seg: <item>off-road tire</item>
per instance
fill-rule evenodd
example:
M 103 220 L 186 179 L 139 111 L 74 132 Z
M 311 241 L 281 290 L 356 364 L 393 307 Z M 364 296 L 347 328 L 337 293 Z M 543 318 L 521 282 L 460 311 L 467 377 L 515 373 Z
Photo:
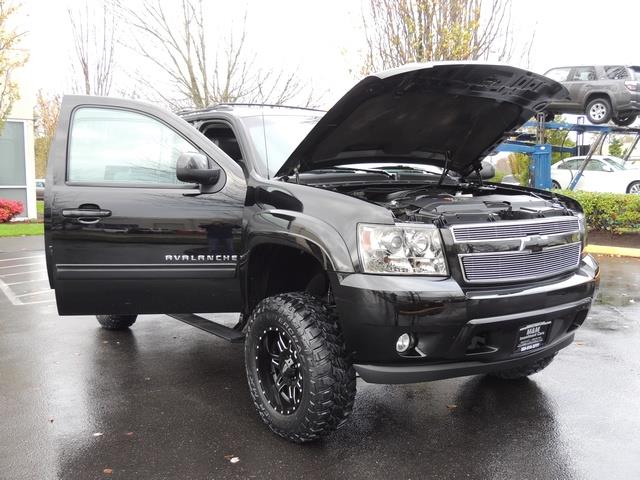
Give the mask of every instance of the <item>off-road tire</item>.
M 602 97 L 596 97 L 588 102 L 585 109 L 585 114 L 590 123 L 595 124 L 604 124 L 610 121 L 612 116 L 612 109 L 610 101 L 606 98 Z M 602 109 L 602 116 L 597 118 L 592 116 L 592 109 L 597 106 L 598 104 Z
M 552 362 L 556 355 L 557 354 L 553 354 L 526 365 L 519 367 L 489 373 L 490 376 L 505 380 L 521 380 L 544 369 Z
M 629 126 L 635 122 L 637 118 L 637 115 L 629 115 L 625 117 L 614 117 L 612 120 L 615 125 L 624 127 Z
M 125 330 L 134 324 L 137 318 L 137 315 L 97 315 L 96 317 L 102 328 L 109 330 Z
M 335 317 L 320 299 L 308 293 L 296 292 L 281 294 L 264 299 L 257 305 L 249 318 L 245 343 L 245 365 L 250 393 L 261 418 L 272 431 L 288 440 L 299 443 L 313 441 L 325 436 L 343 425 L 352 411 L 356 392 L 356 379 L 355 370 L 346 353 L 341 331 Z M 262 344 L 261 340 L 270 328 L 284 330 L 296 352 L 302 387 L 300 402 L 292 413 L 282 414 L 269 401 L 267 391 L 261 382 L 266 372 L 258 373 L 258 346 Z

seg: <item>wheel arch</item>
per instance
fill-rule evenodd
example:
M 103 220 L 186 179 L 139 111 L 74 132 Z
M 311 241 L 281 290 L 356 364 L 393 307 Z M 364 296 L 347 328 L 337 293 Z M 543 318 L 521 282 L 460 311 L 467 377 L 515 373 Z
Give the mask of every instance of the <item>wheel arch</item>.
M 612 101 L 611 96 L 609 93 L 602 91 L 597 91 L 595 92 L 590 92 L 586 97 L 583 106 L 584 109 L 586 109 L 587 105 L 593 100 L 597 98 L 603 98 L 607 100 L 611 106 L 612 110 L 615 111 L 615 108 Z
M 254 244 L 249 251 L 241 269 L 244 309 L 245 319 L 262 299 L 278 294 L 298 291 L 312 293 L 320 298 L 328 294 L 330 283 L 328 272 L 333 270 L 333 264 L 331 259 L 323 248 L 316 244 L 307 240 L 301 241 L 293 237 L 288 239 L 264 238 Z
M 625 193 L 629 194 L 632 186 L 636 184 L 640 184 L 640 180 L 631 180 L 633 181 L 629 182 L 625 190 Z

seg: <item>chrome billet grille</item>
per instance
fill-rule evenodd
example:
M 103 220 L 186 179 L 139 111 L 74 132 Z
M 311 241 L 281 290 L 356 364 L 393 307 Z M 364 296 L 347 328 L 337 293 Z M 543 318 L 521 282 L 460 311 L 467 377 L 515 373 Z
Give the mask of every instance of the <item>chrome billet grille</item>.
M 453 236 L 456 242 L 469 242 L 506 239 L 515 239 L 535 235 L 553 235 L 578 232 L 580 228 L 578 217 L 551 217 L 553 218 L 519 221 L 508 221 L 485 224 L 462 225 L 452 227 Z
M 466 281 L 471 283 L 476 282 L 509 282 L 548 277 L 572 270 L 578 267 L 581 255 L 581 243 L 572 243 L 563 245 L 551 247 L 535 252 L 528 250 L 513 252 L 467 254 L 459 256 L 463 274 Z

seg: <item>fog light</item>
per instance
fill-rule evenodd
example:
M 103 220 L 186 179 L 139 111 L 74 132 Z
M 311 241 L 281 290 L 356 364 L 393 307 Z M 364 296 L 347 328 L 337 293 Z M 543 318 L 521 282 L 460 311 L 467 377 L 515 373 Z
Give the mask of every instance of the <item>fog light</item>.
M 408 334 L 409 333 L 405 333 L 398 337 L 396 344 L 396 349 L 398 353 L 403 353 L 410 349 L 413 345 L 414 341 L 412 335 Z

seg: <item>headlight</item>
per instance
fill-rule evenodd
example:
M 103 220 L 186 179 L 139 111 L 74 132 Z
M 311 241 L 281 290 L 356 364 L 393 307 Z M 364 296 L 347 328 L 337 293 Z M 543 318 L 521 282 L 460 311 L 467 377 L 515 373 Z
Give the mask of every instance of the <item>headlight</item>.
M 447 266 L 443 251 L 441 238 L 438 229 L 429 225 L 416 225 L 412 224 L 391 226 L 363 224 L 358 224 L 358 245 L 360 256 L 364 271 L 370 273 L 413 274 L 447 276 Z

